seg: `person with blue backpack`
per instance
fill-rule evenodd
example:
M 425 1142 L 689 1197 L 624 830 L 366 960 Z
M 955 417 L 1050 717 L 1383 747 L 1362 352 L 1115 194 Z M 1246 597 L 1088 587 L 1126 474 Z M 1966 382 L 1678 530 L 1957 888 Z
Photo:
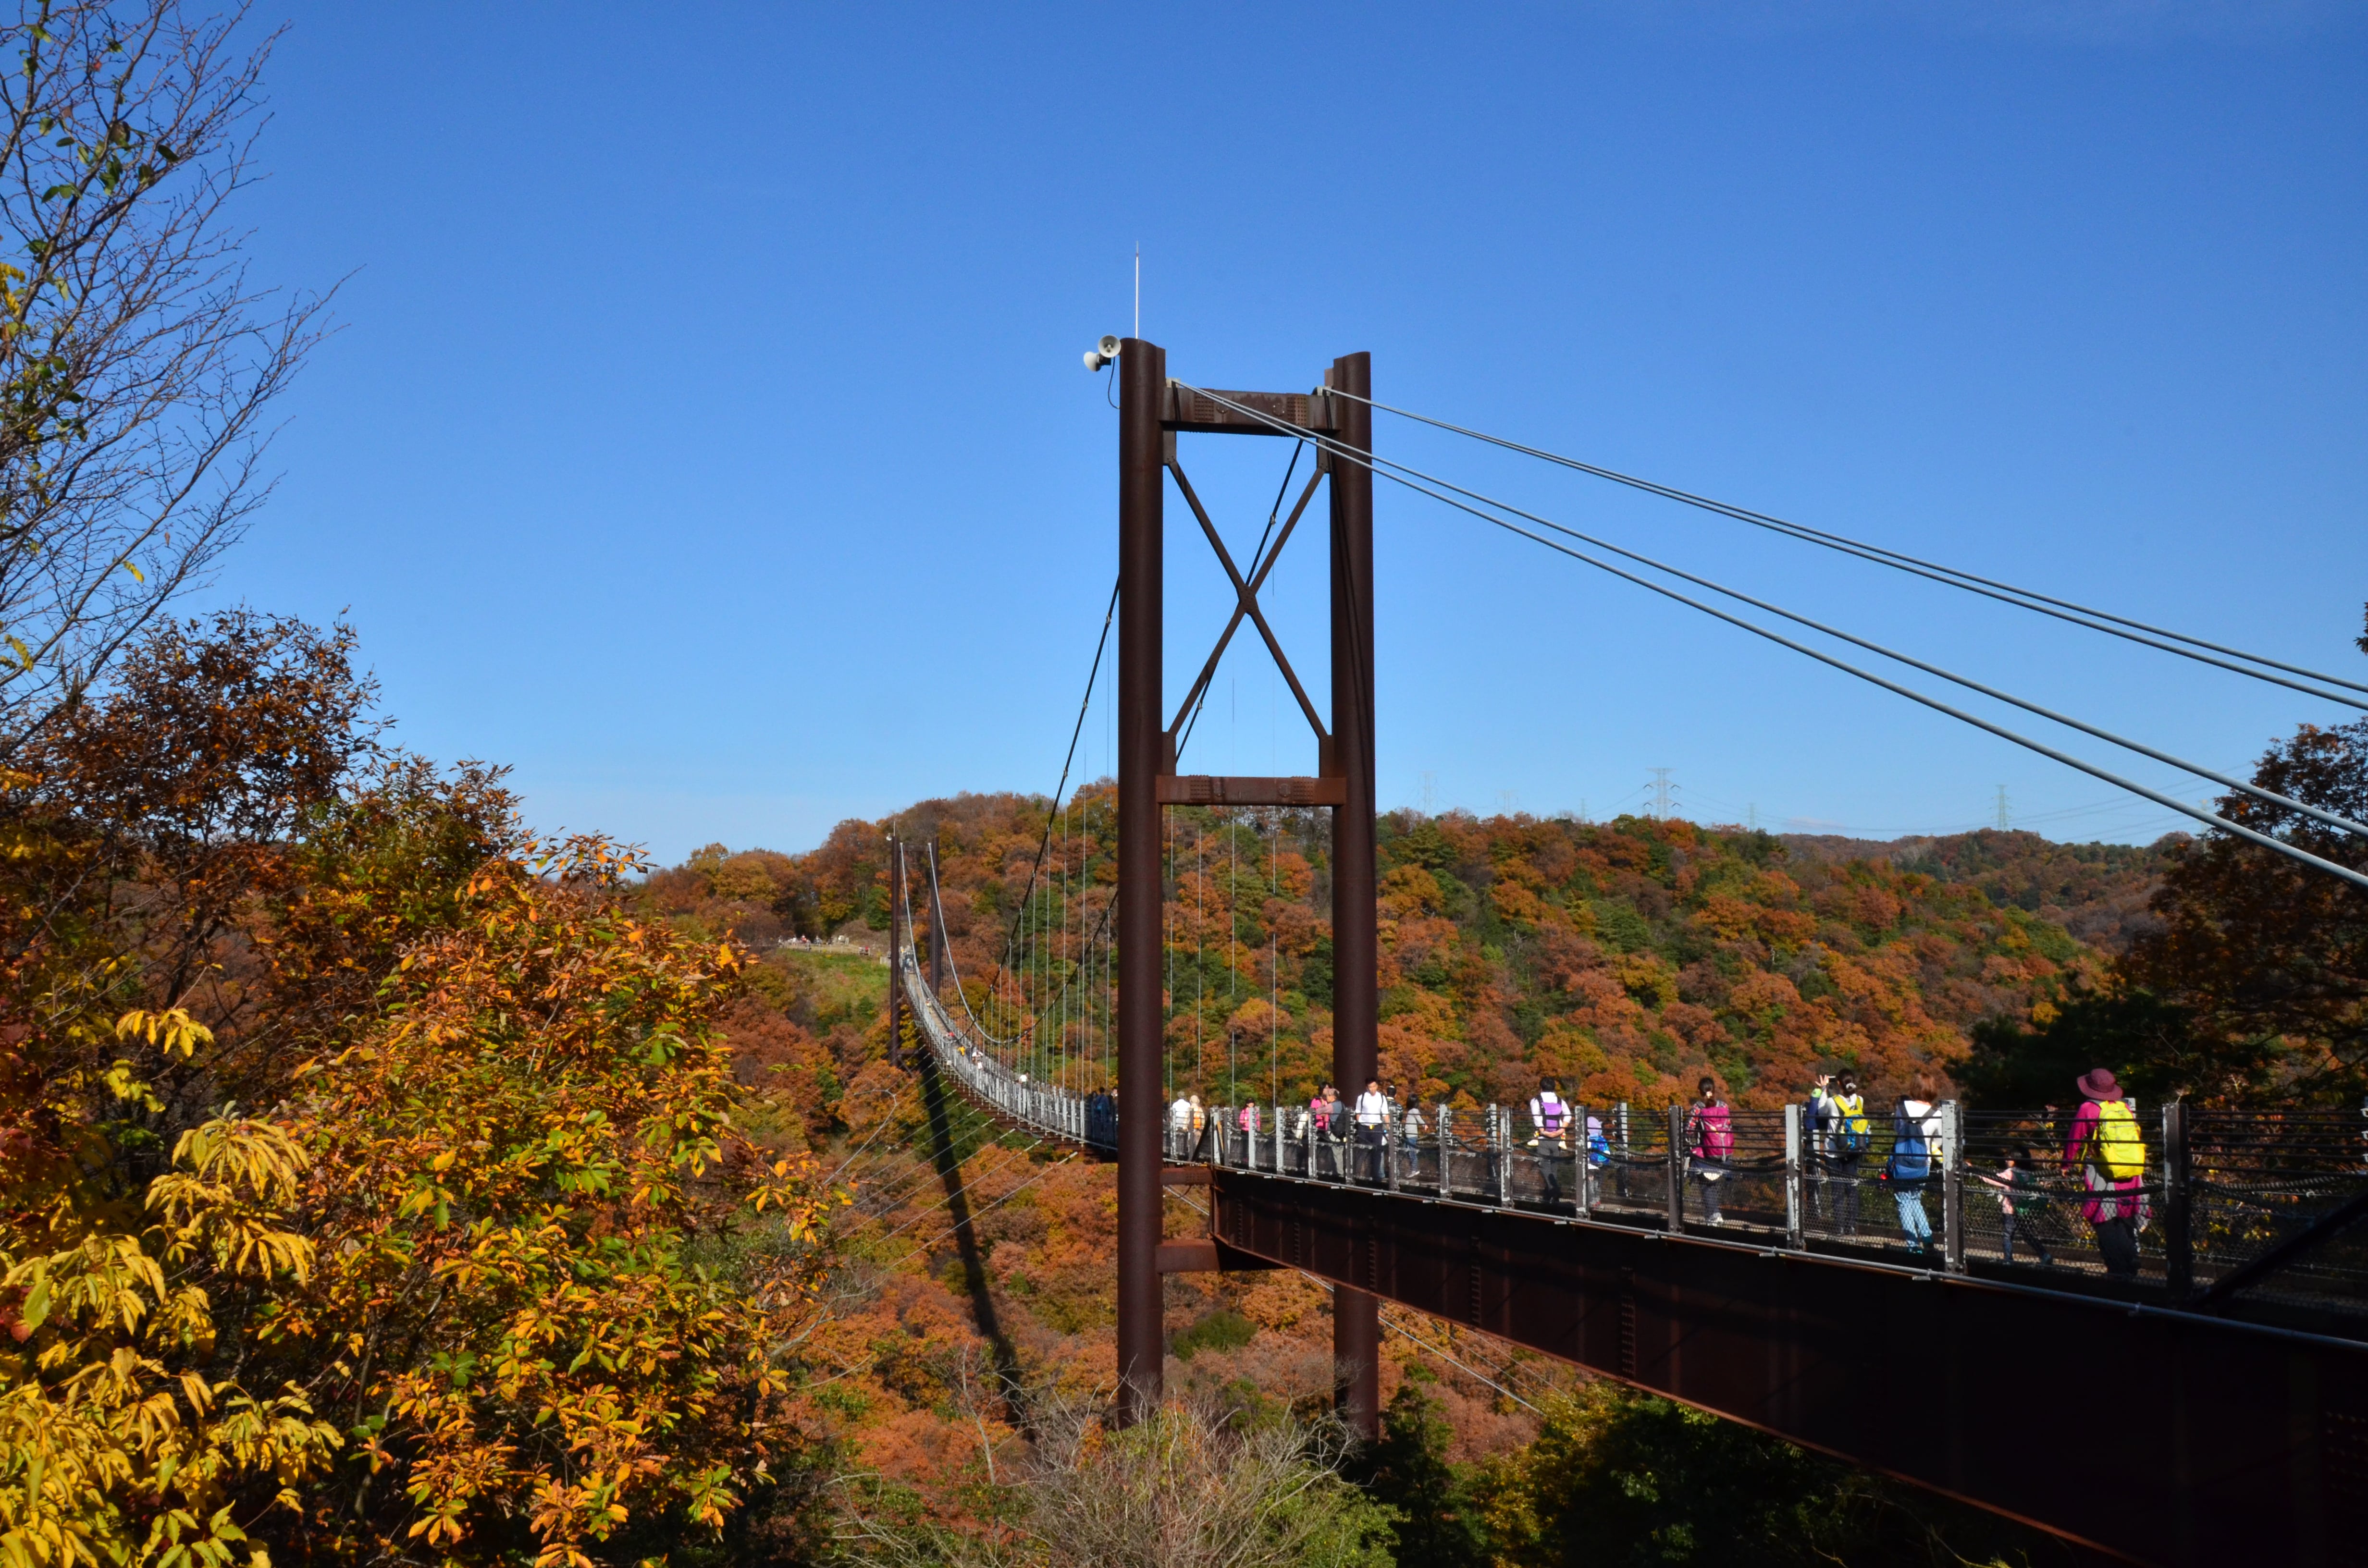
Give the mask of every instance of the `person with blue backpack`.
M 1910 1255 L 1922 1255 L 1931 1239 L 1931 1230 L 1924 1201 L 1924 1188 L 1940 1168 L 1942 1157 L 1942 1124 L 1933 1103 L 1936 1092 L 1929 1080 L 1919 1075 L 1896 1104 L 1892 1150 L 1883 1173 L 1890 1185 Z

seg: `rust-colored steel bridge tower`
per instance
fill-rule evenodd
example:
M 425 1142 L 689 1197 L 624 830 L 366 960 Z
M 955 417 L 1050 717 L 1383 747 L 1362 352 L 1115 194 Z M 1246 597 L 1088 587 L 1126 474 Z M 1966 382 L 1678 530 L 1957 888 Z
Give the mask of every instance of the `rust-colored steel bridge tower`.
M 1329 446 L 1370 451 L 1372 412 L 1362 402 L 1317 393 L 1200 393 L 1168 381 L 1165 349 L 1139 339 L 1124 339 L 1120 351 L 1120 533 L 1118 697 L 1119 885 L 1117 897 L 1119 1122 L 1118 1357 L 1122 1409 L 1136 1414 L 1160 1402 L 1164 1349 L 1159 1260 L 1163 1221 L 1162 812 L 1169 804 L 1323 805 L 1333 809 L 1334 1079 L 1352 1096 L 1375 1072 L 1377 1037 L 1372 582 L 1372 478 L 1370 467 L 1331 458 Z M 1317 767 L 1315 776 L 1260 778 L 1177 775 L 1178 735 L 1245 619 L 1254 625 L 1312 729 Z M 1178 460 L 1178 433 L 1276 437 L 1297 431 L 1330 439 L 1255 580 L 1245 580 Z M 1163 693 L 1165 515 L 1170 476 L 1234 586 L 1237 605 L 1193 686 L 1168 719 Z M 1259 605 L 1258 592 L 1322 482 L 1329 480 L 1331 725 L 1320 717 Z M 1335 1298 L 1335 1346 L 1341 1413 L 1354 1428 L 1370 1434 L 1379 1415 L 1377 1301 L 1353 1287 Z M 1326 373 L 1324 388 L 1370 397 L 1370 355 L 1341 357 Z

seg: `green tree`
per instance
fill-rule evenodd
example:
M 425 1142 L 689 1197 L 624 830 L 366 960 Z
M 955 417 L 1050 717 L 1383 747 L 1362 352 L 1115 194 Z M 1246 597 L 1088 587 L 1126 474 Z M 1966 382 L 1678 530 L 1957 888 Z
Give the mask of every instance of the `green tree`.
M 1546 1402 L 1540 1435 L 1528 1448 L 1487 1467 L 1479 1485 L 1497 1562 L 1510 1568 L 1649 1568 L 1700 1563 L 1726 1568 L 1896 1568 L 1904 1563 L 1934 1568 L 2030 1568 L 2093 1561 L 2032 1531 L 1825 1460 L 1757 1431 L 1621 1385 L 1601 1381 Z
M 2185 1007 L 2203 1045 L 2195 1074 L 2201 1093 L 2234 1093 L 2253 1085 L 2273 1049 L 2285 1076 L 2302 1092 L 2352 1098 L 2368 1084 L 2368 893 L 2336 878 L 2224 833 L 2213 832 L 2181 850 L 2152 903 L 2162 926 L 2136 941 L 2120 967 L 2126 978 Z M 2357 820 L 2368 820 L 2368 721 L 2329 730 L 2307 725 L 2263 756 L 2253 775 L 2255 784 Z M 2217 802 L 2221 814 L 2354 869 L 2368 869 L 2368 842 L 2282 807 L 2232 793 Z
M 1365 1454 L 1361 1478 L 1369 1494 L 1400 1514 L 1395 1529 L 1395 1560 L 1400 1568 L 1483 1568 L 1491 1559 L 1481 1513 L 1469 1473 L 1446 1458 L 1454 1434 L 1439 1403 L 1412 1379 L 1402 1384 L 1384 1411 L 1380 1438 Z
M 2028 1029 L 2010 1020 L 1990 1020 L 1975 1026 L 1970 1054 L 1952 1073 L 1971 1100 L 1987 1108 L 2024 1108 L 2075 1103 L 2075 1079 L 2099 1066 L 2110 1068 L 2125 1086 L 2147 1103 L 2188 1096 L 2213 1097 L 2254 1092 L 2266 1085 L 2283 1053 L 2275 1039 L 2257 1036 L 2236 1041 L 2199 1036 L 2185 1007 L 2139 987 L 2118 987 L 2075 998 L 2043 1026 Z

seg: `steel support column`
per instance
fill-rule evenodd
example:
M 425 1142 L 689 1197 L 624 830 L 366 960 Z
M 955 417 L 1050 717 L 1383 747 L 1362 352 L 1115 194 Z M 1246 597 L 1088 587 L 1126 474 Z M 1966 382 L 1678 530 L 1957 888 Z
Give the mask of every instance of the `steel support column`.
M 1163 1313 L 1157 1256 L 1162 1229 L 1162 867 L 1157 777 L 1167 770 L 1162 715 L 1164 492 L 1162 411 L 1166 379 L 1165 350 L 1145 341 L 1125 339 L 1117 369 L 1120 390 L 1120 605 L 1118 691 L 1119 871 L 1117 899 L 1119 1100 L 1117 1343 L 1120 1416 L 1131 1420 L 1156 1409 L 1163 1393 Z
M 1343 803 L 1335 810 L 1333 847 L 1334 1072 L 1344 1096 L 1356 1096 L 1377 1073 L 1376 905 L 1372 534 L 1372 477 L 1371 468 L 1335 456 L 1330 472 L 1331 643 L 1333 755 L 1322 771 L 1344 780 Z M 1342 1289 L 1335 1298 L 1335 1350 L 1339 1413 L 1351 1428 L 1371 1439 L 1379 1432 L 1379 1300 L 1360 1290 Z M 1372 447 L 1372 411 L 1364 403 L 1338 398 L 1336 438 L 1344 447 L 1368 453 Z M 1360 352 L 1336 359 L 1326 384 L 1360 398 L 1371 396 L 1371 356 Z

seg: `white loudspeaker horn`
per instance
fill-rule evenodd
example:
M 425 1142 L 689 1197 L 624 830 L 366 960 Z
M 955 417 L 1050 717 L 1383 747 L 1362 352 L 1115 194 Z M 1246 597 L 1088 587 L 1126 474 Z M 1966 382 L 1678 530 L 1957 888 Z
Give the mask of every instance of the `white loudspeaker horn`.
M 1121 341 L 1115 335 L 1103 335 L 1099 340 L 1096 347 L 1084 352 L 1083 360 L 1089 371 L 1098 371 L 1119 358 Z

